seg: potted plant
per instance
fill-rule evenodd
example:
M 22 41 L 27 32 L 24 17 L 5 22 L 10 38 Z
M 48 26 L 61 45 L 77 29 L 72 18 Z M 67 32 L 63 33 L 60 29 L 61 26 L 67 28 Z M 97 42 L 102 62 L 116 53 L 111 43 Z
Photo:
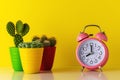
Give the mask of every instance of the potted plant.
M 18 47 L 19 47 L 21 60 L 22 64 L 23 70 L 25 73 L 36 73 L 40 72 L 40 68 L 42 60 L 43 52 L 43 44 L 38 41 L 34 41 L 30 42 L 26 42 L 20 43 Z
M 14 42 L 15 46 L 13 47 L 11 47 L 9 48 L 10 52 L 11 60 L 13 69 L 16 71 L 22 71 L 23 70 L 22 67 L 20 57 L 19 51 L 18 47 L 19 43 L 23 42 L 23 36 L 25 36 L 29 31 L 29 25 L 26 23 L 23 24 L 21 20 L 19 20 L 15 23 L 17 24 L 15 26 L 14 23 L 10 21 L 10 22 L 7 23 L 6 27 L 7 31 L 9 34 L 9 35 L 13 37 Z
M 51 70 L 53 65 L 56 48 L 55 45 L 56 45 L 56 41 L 55 37 L 47 38 L 44 34 L 41 38 L 37 37 L 38 36 L 33 37 L 32 41 L 34 41 L 39 40 L 42 44 L 43 42 L 44 49 L 43 53 L 42 62 L 40 69 L 40 71 Z

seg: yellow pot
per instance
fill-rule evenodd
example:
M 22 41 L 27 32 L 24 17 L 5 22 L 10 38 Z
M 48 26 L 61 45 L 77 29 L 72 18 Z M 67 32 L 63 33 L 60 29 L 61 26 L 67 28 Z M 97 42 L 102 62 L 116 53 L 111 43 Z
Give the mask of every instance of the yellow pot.
M 25 73 L 36 73 L 40 72 L 40 68 L 42 60 L 43 52 L 43 48 L 19 48 L 21 60 L 23 69 Z

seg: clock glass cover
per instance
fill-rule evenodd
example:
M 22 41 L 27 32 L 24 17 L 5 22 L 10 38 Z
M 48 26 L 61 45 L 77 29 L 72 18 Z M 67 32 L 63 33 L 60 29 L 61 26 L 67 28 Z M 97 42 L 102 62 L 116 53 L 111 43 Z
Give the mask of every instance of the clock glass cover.
M 103 60 L 105 56 L 105 49 L 103 45 L 100 41 L 93 39 L 89 39 L 84 41 L 79 45 L 78 52 L 78 56 L 81 62 L 86 65 L 89 66 L 94 66 L 100 64 Z

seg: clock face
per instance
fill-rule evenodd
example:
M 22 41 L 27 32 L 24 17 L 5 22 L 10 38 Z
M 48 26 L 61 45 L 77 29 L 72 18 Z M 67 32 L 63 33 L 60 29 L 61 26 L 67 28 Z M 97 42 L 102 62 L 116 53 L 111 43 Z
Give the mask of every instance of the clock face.
M 77 53 L 78 57 L 83 64 L 89 66 L 95 66 L 99 64 L 104 60 L 105 56 L 105 48 L 103 44 L 101 44 L 103 43 L 96 39 L 88 39 L 86 40 L 81 42 L 79 46 L 78 45 L 78 49 Z

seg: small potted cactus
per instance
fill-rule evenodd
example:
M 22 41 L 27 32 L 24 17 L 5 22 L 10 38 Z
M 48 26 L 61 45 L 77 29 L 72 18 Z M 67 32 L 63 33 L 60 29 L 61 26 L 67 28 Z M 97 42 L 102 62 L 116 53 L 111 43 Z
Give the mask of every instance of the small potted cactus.
M 9 48 L 10 50 L 10 54 L 11 58 L 12 66 L 15 71 L 22 71 L 23 70 L 22 67 L 20 57 L 19 51 L 18 47 L 19 43 L 23 42 L 23 36 L 25 36 L 29 31 L 29 25 L 26 23 L 23 24 L 21 20 L 19 20 L 15 23 L 17 24 L 15 26 L 14 23 L 10 21 L 10 22 L 7 23 L 6 27 L 7 31 L 9 34 L 9 35 L 13 37 L 14 41 L 15 47 L 11 47 Z
M 41 42 L 37 41 L 33 41 L 31 42 L 24 42 L 20 43 L 18 47 L 19 47 L 21 60 L 22 64 L 23 70 L 25 73 L 39 73 L 40 72 L 40 68 L 42 60 L 43 52 L 43 44 Z
M 53 65 L 56 48 L 55 45 L 56 45 L 56 41 L 55 37 L 48 38 L 44 35 L 40 38 L 36 36 L 32 38 L 34 39 L 31 39 L 34 41 L 39 40 L 42 44 L 43 42 L 44 49 L 43 53 L 42 62 L 40 69 L 40 71 L 51 70 Z

